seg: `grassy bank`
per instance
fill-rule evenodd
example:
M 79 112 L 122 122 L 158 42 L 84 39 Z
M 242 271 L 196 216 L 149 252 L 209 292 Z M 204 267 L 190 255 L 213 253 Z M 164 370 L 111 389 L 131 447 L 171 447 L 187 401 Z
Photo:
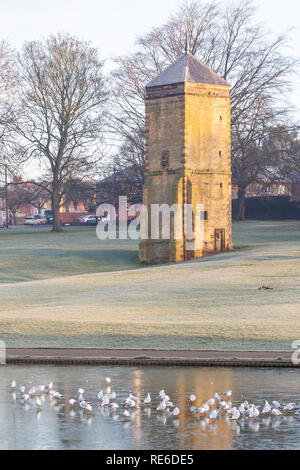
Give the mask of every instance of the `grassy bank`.
M 234 225 L 234 242 L 238 249 L 233 253 L 228 253 L 182 264 L 141 268 L 137 264 L 137 242 L 118 241 L 98 242 L 93 229 L 69 229 L 62 234 L 56 235 L 44 230 L 34 232 L 30 229 L 0 234 L 1 277 L 0 338 L 12 347 L 42 347 L 164 349 L 285 350 L 290 350 L 292 341 L 300 339 L 299 291 L 300 269 L 300 222 L 248 222 Z M 269 291 L 258 289 L 264 285 L 274 289 Z M 33 269 L 30 264 L 30 258 L 34 258 Z

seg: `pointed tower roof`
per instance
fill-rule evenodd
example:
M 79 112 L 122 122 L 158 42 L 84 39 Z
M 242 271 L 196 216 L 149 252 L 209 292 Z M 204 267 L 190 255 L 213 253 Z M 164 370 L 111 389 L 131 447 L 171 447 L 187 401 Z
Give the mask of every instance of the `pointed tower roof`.
M 230 84 L 217 74 L 210 69 L 196 58 L 196 57 L 189 53 L 187 43 L 186 49 L 186 53 L 180 57 L 177 61 L 168 67 L 149 83 L 145 86 L 148 88 L 163 86 L 188 82 L 192 83 L 196 83 L 216 85 L 230 87 Z

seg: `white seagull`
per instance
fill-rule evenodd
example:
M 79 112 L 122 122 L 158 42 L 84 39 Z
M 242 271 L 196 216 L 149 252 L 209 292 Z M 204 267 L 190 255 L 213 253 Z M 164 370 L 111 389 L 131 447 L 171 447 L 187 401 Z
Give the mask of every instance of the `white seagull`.
M 239 420 L 240 416 L 241 416 L 239 410 L 236 409 L 232 415 L 231 420 L 235 420 L 233 421 Z
M 221 402 L 222 400 L 222 399 L 217 392 L 215 395 L 215 399 L 217 402 Z
M 265 400 L 265 404 L 264 407 L 262 411 L 262 414 L 268 414 L 272 411 L 272 407 L 267 400 L 266 402 Z
M 215 405 L 215 400 L 213 399 L 211 399 L 207 401 L 206 405 L 208 405 L 210 407 Z
M 150 405 L 152 400 L 151 401 L 151 396 L 149 392 L 147 396 L 144 400 L 144 404 L 146 405 Z
M 218 411 L 216 410 L 212 410 L 214 411 L 210 411 L 209 414 L 209 419 L 214 420 L 216 420 L 218 417 Z
M 294 403 L 290 403 L 286 405 L 285 405 L 283 409 L 285 411 L 291 411 L 295 408 L 296 404 Z
M 178 417 L 180 414 L 180 409 L 177 407 L 176 407 L 171 414 L 171 416 L 176 417 Z
M 157 411 L 165 411 L 167 407 L 166 401 L 164 399 L 159 405 L 157 408 Z

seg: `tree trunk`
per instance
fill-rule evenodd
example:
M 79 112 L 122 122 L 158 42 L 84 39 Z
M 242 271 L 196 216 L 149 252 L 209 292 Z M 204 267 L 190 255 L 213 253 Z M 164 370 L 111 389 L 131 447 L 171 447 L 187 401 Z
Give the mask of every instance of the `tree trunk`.
M 61 232 L 62 230 L 61 222 L 60 217 L 60 201 L 59 192 L 57 189 L 53 188 L 52 200 L 53 220 L 53 224 L 52 231 L 55 232 Z
M 246 189 L 242 188 L 239 188 L 238 191 L 238 203 L 237 220 L 242 221 L 246 220 L 245 219 L 245 205 L 246 193 Z

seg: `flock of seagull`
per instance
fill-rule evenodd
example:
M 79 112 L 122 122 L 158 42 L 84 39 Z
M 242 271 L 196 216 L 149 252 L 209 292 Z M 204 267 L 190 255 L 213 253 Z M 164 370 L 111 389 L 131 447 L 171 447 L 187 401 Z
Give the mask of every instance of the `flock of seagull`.
M 243 401 L 239 406 L 232 406 L 232 391 L 230 390 L 219 394 L 215 393 L 214 398 L 210 399 L 199 407 L 197 405 L 198 398 L 194 393 L 187 399 L 190 409 L 191 414 L 196 417 L 205 418 L 209 421 L 213 422 L 224 416 L 229 420 L 236 422 L 242 419 L 256 420 L 260 416 L 273 416 L 277 417 L 295 412 L 300 415 L 300 404 L 293 403 L 281 404 L 277 401 L 270 403 L 266 400 L 263 407 Z M 105 378 L 106 388 L 105 393 L 102 389 L 97 396 L 97 405 L 103 409 L 109 409 L 115 412 L 121 408 L 125 418 L 131 418 L 131 412 L 138 408 L 143 407 L 150 410 L 152 405 L 156 402 L 155 406 L 158 413 L 162 413 L 167 412 L 170 417 L 179 418 L 181 412 L 180 408 L 173 403 L 170 398 L 164 390 L 160 391 L 154 401 L 149 393 L 143 399 L 136 396 L 130 392 L 127 398 L 117 404 L 117 393 L 111 390 L 111 378 Z M 18 399 L 25 404 L 33 403 L 39 411 L 43 408 L 43 400 L 44 394 L 48 394 L 49 398 L 59 403 L 62 400 L 66 400 L 65 396 L 59 392 L 54 390 L 53 381 L 46 385 L 34 386 L 26 392 L 26 386 L 20 386 Z M 84 396 L 86 391 L 82 388 L 79 388 L 77 397 L 68 399 L 67 401 L 69 408 L 73 410 L 76 406 L 88 415 L 92 415 L 95 404 L 87 401 Z M 12 393 L 17 397 L 16 391 L 17 387 L 16 381 L 13 381 L 9 386 Z

